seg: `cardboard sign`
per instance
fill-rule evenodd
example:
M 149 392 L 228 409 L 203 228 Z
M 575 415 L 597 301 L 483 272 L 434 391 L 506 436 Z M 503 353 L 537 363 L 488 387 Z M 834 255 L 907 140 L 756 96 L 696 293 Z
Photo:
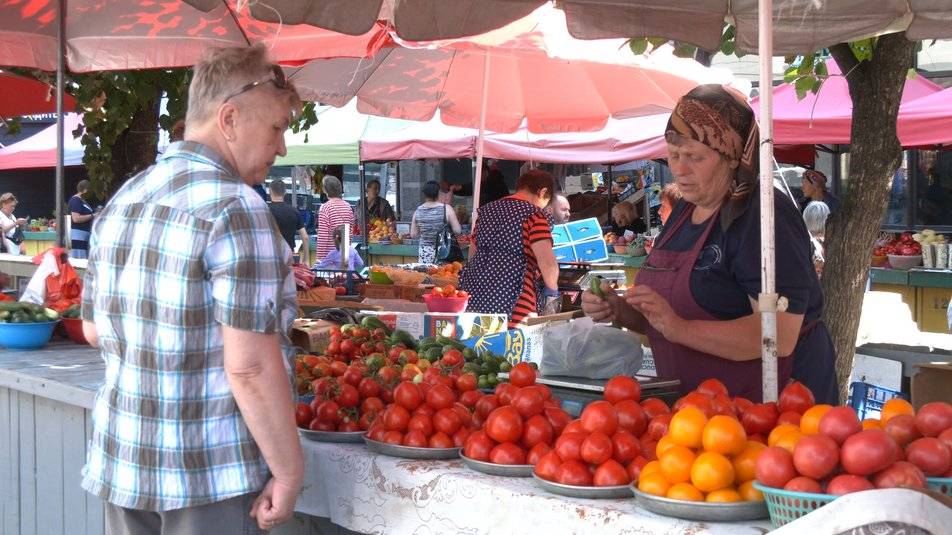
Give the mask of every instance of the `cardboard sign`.
M 541 324 L 536 326 L 518 328 L 494 334 L 489 334 L 464 340 L 464 344 L 480 353 L 488 351 L 505 357 L 512 365 L 521 362 L 534 362 L 541 365 L 543 345 L 543 335 L 548 324 Z
M 367 312 L 377 317 L 391 329 L 399 329 L 405 331 L 416 338 L 443 336 L 460 340 L 501 332 L 505 330 L 508 323 L 508 317 L 504 314 L 459 313 L 428 313 L 379 311 L 381 312 Z

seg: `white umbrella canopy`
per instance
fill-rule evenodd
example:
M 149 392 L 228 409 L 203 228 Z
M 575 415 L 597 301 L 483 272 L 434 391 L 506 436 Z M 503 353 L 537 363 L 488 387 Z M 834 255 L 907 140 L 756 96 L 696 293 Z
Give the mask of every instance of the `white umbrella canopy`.
M 251 15 L 263 21 L 311 25 L 351 34 L 366 33 L 377 20 L 386 21 L 402 39 L 417 41 L 473 36 L 505 25 L 549 2 L 540 0 L 270 0 L 266 2 L 251 2 Z M 709 50 L 717 50 L 726 23 L 736 26 L 738 50 L 749 53 L 758 51 L 758 0 L 562 0 L 556 4 L 566 12 L 569 30 L 573 36 L 584 39 L 654 36 L 688 42 Z M 773 7 L 773 44 L 775 54 L 809 53 L 838 43 L 886 33 L 904 31 L 911 40 L 952 37 L 952 3 L 948 0 L 784 0 Z M 210 0 L 186 0 L 196 4 L 216 4 Z

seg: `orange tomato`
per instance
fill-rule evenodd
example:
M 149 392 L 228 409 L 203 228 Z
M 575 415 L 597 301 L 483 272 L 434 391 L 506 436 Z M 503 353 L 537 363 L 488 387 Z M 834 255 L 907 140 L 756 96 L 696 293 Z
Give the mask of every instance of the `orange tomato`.
M 880 420 L 875 419 L 871 418 L 867 418 L 861 422 L 863 430 L 870 429 L 882 429 L 883 426 Z
M 704 495 L 699 490 L 689 483 L 683 482 L 673 484 L 668 490 L 666 497 L 672 499 L 691 501 L 704 501 Z
M 654 460 L 647 463 L 642 469 L 640 473 L 640 477 L 653 473 L 662 473 L 660 463 L 658 460 Z
M 802 433 L 808 435 L 817 434 L 819 431 L 819 422 L 822 417 L 834 407 L 826 404 L 818 404 L 820 405 L 815 405 L 804 412 L 800 420 L 799 426 Z
M 697 457 L 691 468 L 691 482 L 695 487 L 703 492 L 711 492 L 728 487 L 734 483 L 735 474 L 731 462 L 723 455 L 713 452 L 704 452 Z
M 915 413 L 911 404 L 907 401 L 901 398 L 893 398 L 887 401 L 886 400 L 880 415 L 880 422 L 883 427 L 892 417 L 902 414 L 914 415 Z
M 642 473 L 640 476 L 638 484 L 638 489 L 643 492 L 652 495 L 665 497 L 671 485 L 665 478 L 663 474 L 657 472 L 648 474 Z
M 709 493 L 706 498 L 706 502 L 719 503 L 730 503 L 743 501 L 742 497 L 738 491 L 732 488 L 726 488 L 718 490 Z
M 695 455 L 692 450 L 684 446 L 674 445 L 665 452 L 663 456 L 659 457 L 661 472 L 670 483 L 680 483 L 689 481 L 691 477 L 691 469 L 695 459 Z
M 767 442 L 768 446 L 774 446 L 781 436 L 795 431 L 798 434 L 802 434 L 799 427 L 791 424 L 782 424 L 775 427 L 768 436 Z
M 656 457 L 660 459 L 664 452 L 677 445 L 673 441 L 669 435 L 665 435 L 657 443 L 655 451 Z
M 715 415 L 705 424 L 702 434 L 702 445 L 704 450 L 729 455 L 739 454 L 746 447 L 747 439 L 746 433 L 740 422 L 734 417 L 723 415 Z
M 732 462 L 735 472 L 735 480 L 741 482 L 746 482 L 755 479 L 755 466 L 757 457 L 761 451 L 768 447 L 760 442 L 748 441 L 743 451 L 734 457 Z
M 797 428 L 780 434 L 774 444 L 774 446 L 780 447 L 788 450 L 792 454 L 795 447 L 803 435 Z
M 747 481 L 739 485 L 738 491 L 743 501 L 763 501 L 764 499 L 763 493 L 757 489 L 753 487 L 753 480 Z
M 692 406 L 686 406 L 675 413 L 670 422 L 668 428 L 668 434 L 676 444 L 691 448 L 699 448 L 702 444 L 702 436 L 704 428 L 708 420 L 704 413 L 696 407 Z

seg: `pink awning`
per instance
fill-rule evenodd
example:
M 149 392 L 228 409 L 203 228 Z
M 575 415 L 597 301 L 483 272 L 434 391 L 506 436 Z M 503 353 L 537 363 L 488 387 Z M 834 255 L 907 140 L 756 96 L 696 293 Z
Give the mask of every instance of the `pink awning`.
M 842 76 L 839 68 L 833 60 L 828 60 L 829 76 L 816 94 L 808 93 L 802 100 L 797 97 L 795 85 L 791 82 L 774 88 L 774 114 L 774 140 L 776 144 L 796 145 L 801 144 L 848 144 L 850 140 L 850 132 L 852 120 L 852 103 L 846 79 Z M 940 86 L 916 74 L 913 78 L 906 80 L 902 100 L 903 104 L 940 91 Z M 754 98 L 750 104 L 759 116 L 759 98 Z
M 937 145 L 952 144 L 952 87 L 918 99 L 903 103 L 900 107 L 897 126 L 899 139 L 904 147 L 930 146 Z

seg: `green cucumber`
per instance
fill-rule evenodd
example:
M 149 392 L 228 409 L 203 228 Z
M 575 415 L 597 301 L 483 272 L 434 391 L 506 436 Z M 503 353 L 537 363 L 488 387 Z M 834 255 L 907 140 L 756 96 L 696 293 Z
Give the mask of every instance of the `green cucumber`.
M 605 299 L 606 296 L 601 286 L 602 281 L 603 281 L 602 277 L 596 275 L 591 278 L 589 286 L 590 290 L 593 294 L 601 299 Z

